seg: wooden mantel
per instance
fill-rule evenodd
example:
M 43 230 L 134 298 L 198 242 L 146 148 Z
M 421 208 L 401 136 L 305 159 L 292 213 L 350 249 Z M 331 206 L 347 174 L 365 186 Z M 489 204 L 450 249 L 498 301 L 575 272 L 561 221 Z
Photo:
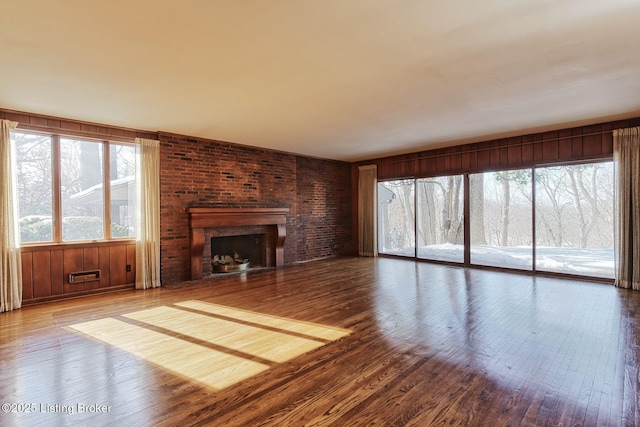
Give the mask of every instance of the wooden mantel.
M 284 243 L 286 235 L 286 217 L 290 208 L 215 208 L 193 207 L 188 209 L 190 239 L 191 281 L 202 278 L 202 268 L 205 233 L 206 228 L 235 226 L 272 225 L 276 227 L 276 239 L 275 256 L 276 267 L 284 265 Z

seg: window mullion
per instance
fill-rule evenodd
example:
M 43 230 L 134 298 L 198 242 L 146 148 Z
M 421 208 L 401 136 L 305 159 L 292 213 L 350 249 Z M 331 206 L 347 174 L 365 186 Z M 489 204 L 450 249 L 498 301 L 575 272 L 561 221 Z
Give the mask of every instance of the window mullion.
M 57 135 L 52 135 L 52 167 L 53 171 L 52 178 L 52 194 L 53 236 L 53 241 L 57 243 L 62 242 L 62 220 L 61 185 L 61 177 L 62 171 L 61 164 L 60 141 L 60 137 Z
M 110 145 L 108 141 L 104 141 L 103 145 L 103 197 L 104 237 L 107 241 L 112 239 L 111 232 L 111 182 L 110 175 L 111 177 L 110 166 L 111 166 L 110 159 Z
M 532 173 L 531 178 L 531 193 L 532 201 L 531 205 L 532 213 L 532 252 L 532 271 L 535 275 L 536 272 L 537 256 L 536 250 L 537 248 L 537 242 L 536 231 L 537 227 L 536 208 L 537 208 L 536 201 L 536 169 L 535 167 L 531 169 Z
M 418 211 L 417 188 L 417 179 L 414 178 L 413 180 L 414 200 L 413 198 L 414 207 L 413 212 L 414 216 L 413 221 L 414 219 L 414 258 L 417 259 L 418 257 Z
M 471 251 L 471 230 L 470 193 L 470 183 L 469 174 L 465 173 L 463 177 L 463 182 L 464 188 L 463 192 L 464 196 L 464 203 L 463 207 L 464 217 L 464 265 L 468 267 L 471 263 L 471 259 L 470 255 Z

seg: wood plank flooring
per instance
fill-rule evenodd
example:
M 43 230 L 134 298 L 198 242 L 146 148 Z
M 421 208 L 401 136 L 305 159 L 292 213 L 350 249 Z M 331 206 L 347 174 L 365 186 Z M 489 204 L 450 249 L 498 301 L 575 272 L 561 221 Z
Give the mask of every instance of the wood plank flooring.
M 102 425 L 169 426 L 209 425 L 216 426 L 419 426 L 442 425 L 485 426 L 640 426 L 640 292 L 621 290 L 610 285 L 442 266 L 399 259 L 342 258 L 313 262 L 249 275 L 199 280 L 181 288 L 118 292 L 28 307 L 0 315 L 0 399 L 1 426 Z M 216 369 L 215 354 L 242 363 L 222 373 L 223 383 L 206 382 Z M 193 358 L 192 348 L 205 359 Z

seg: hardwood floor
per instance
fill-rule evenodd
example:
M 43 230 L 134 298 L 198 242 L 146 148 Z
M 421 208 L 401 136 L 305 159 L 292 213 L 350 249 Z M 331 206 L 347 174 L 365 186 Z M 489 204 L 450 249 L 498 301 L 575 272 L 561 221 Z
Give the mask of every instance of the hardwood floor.
M 584 425 L 640 426 L 640 292 L 621 290 L 609 285 L 441 266 L 398 259 L 345 258 L 314 262 L 250 275 L 201 280 L 182 288 L 119 292 L 33 306 L 0 315 L 0 403 L 6 404 L 0 414 L 0 425 L 128 425 L 299 426 L 306 425 L 367 426 L 408 425 L 530 426 Z M 213 368 L 213 363 L 190 360 L 189 347 L 195 347 L 264 366 L 255 375 L 244 365 L 226 371 L 228 376 L 243 374 L 237 382 L 219 388 L 180 372 L 175 364 L 195 365 L 204 376 Z M 239 341 L 252 330 L 257 332 L 258 347 L 245 346 Z M 292 358 L 282 356 L 287 340 L 278 333 L 292 337 Z M 339 332 L 315 337 L 324 330 Z

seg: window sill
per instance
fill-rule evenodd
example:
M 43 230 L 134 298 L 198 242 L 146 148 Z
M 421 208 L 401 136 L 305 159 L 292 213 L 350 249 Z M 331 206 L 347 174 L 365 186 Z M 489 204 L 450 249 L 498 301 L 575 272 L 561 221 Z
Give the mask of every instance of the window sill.
M 130 239 L 107 240 L 93 241 L 79 241 L 75 242 L 53 243 L 46 242 L 38 243 L 23 243 L 20 248 L 21 252 L 33 252 L 41 250 L 66 249 L 96 247 L 103 247 L 135 244 L 135 238 Z

